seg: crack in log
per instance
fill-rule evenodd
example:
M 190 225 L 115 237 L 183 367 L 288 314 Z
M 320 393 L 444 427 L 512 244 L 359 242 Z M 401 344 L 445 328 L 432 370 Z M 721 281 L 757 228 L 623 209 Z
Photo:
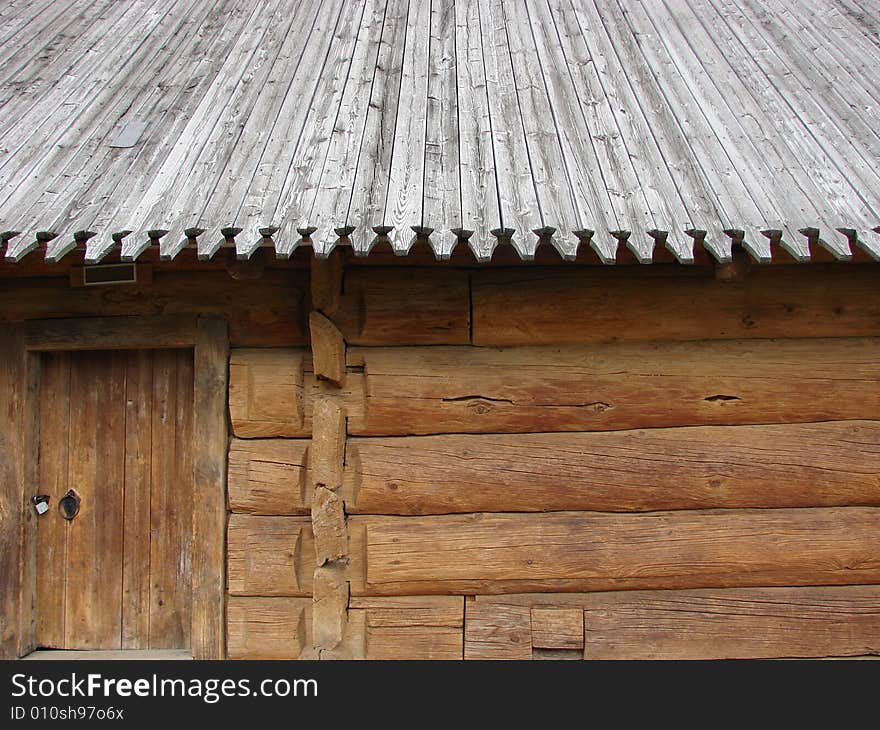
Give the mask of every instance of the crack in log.
M 736 396 L 720 394 L 709 396 L 704 398 L 704 401 L 711 402 L 718 402 L 737 401 L 741 399 Z
M 448 397 L 444 397 L 440 400 L 443 402 L 457 402 L 480 401 L 498 403 L 503 403 L 511 405 L 516 405 L 513 400 L 501 398 L 495 398 L 477 395 L 464 395 L 466 396 Z

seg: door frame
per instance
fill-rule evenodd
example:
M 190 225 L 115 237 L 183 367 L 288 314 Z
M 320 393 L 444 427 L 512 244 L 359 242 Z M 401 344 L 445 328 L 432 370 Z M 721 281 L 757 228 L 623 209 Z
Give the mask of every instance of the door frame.
M 225 657 L 225 561 L 227 514 L 226 480 L 229 431 L 227 413 L 229 344 L 227 320 L 213 315 L 159 315 L 37 320 L 0 325 L 0 416 L 8 416 L 8 423 L 0 425 L 0 578 L 5 586 L 0 597 L 0 658 L 21 657 L 36 649 L 36 517 L 29 498 L 38 492 L 40 354 L 44 352 L 88 350 L 194 349 L 192 580 L 192 614 L 191 651 L 194 659 L 221 659 Z

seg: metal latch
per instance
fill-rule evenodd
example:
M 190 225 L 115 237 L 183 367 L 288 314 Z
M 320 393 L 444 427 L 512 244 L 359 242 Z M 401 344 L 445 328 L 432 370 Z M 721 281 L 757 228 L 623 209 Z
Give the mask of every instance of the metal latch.
M 59 508 L 62 515 L 66 520 L 72 520 L 78 514 L 80 507 L 81 499 L 75 490 L 71 489 L 67 493 L 59 502 Z
M 42 494 L 40 495 L 36 495 L 32 497 L 32 502 L 38 515 L 44 515 L 49 509 L 49 503 L 50 499 L 49 495 Z

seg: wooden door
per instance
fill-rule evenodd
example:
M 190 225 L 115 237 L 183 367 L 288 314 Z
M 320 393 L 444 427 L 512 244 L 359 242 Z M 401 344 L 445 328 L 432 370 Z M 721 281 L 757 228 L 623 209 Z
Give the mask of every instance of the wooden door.
M 191 350 L 143 350 L 135 351 L 91 351 L 43 354 L 41 366 L 39 492 L 50 496 L 49 511 L 37 518 L 37 645 L 70 649 L 149 649 L 186 648 L 190 647 L 192 506 L 193 476 L 191 449 L 193 414 L 193 359 Z M 79 514 L 66 521 L 59 508 L 60 501 L 71 488 L 81 497 Z

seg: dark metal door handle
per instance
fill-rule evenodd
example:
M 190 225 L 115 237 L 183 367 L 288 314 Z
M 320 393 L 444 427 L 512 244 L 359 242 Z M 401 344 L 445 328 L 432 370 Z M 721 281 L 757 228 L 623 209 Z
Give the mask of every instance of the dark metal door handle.
M 67 493 L 59 502 L 59 508 L 62 515 L 66 520 L 72 520 L 78 514 L 80 507 L 81 499 L 75 490 L 71 489 Z

